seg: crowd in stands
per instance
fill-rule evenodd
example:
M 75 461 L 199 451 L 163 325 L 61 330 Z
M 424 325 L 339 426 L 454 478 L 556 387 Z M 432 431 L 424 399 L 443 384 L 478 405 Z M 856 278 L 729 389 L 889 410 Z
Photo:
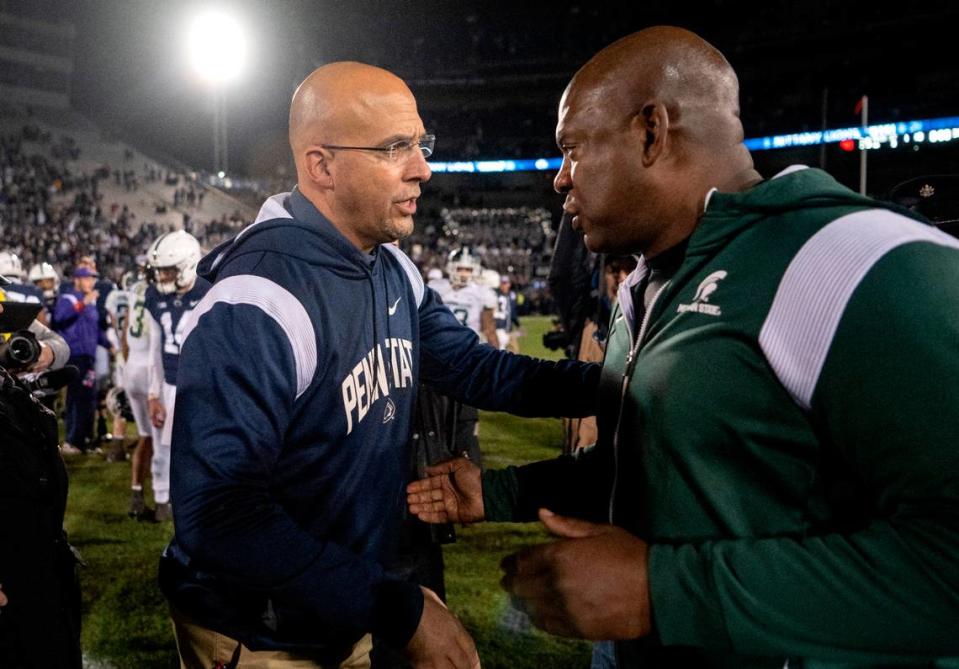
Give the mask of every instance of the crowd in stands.
M 211 249 L 235 235 L 250 222 L 235 212 L 231 215 L 223 214 L 217 219 L 211 219 L 204 223 L 195 226 L 192 220 L 185 220 L 184 229 L 194 235 L 205 249 Z
M 0 133 L 0 235 L 3 249 L 18 254 L 25 267 L 45 262 L 54 266 L 61 275 L 75 266 L 80 256 L 91 255 L 99 259 L 101 271 L 115 280 L 140 257 L 155 238 L 174 227 L 169 222 L 161 224 L 147 218 L 152 213 L 165 213 L 168 206 L 183 210 L 183 226 L 197 236 L 205 246 L 211 247 L 234 234 L 249 222 L 237 212 L 203 220 L 199 215 L 206 190 L 186 177 L 145 164 L 140 171 L 125 164 L 117 167 L 105 165 L 88 173 L 70 167 L 81 155 L 81 148 L 68 135 L 54 138 L 53 134 L 28 123 L 17 132 Z M 145 210 L 137 211 L 104 197 L 103 185 L 111 181 L 121 191 L 135 191 L 144 183 L 164 182 L 168 186 L 174 186 L 172 201 L 158 203 L 155 212 Z
M 510 278 L 516 291 L 522 293 L 529 311 L 549 310 L 545 280 L 549 267 L 555 236 L 550 212 L 543 207 L 489 208 L 442 208 L 438 217 L 420 217 L 414 232 L 402 245 L 415 263 L 425 270 L 435 267 L 444 268 L 450 252 L 465 247 L 478 256 L 484 269 L 491 269 Z
M 18 254 L 25 267 L 48 262 L 64 277 L 82 256 L 96 256 L 102 274 L 117 282 L 156 237 L 174 228 L 170 222 L 158 223 L 152 217 L 171 209 L 183 212 L 181 227 L 195 236 L 207 250 L 230 238 L 251 221 L 238 212 L 209 215 L 202 208 L 207 190 L 198 181 L 148 163 L 139 168 L 130 167 L 135 157 L 128 151 L 121 165 L 103 165 L 87 173 L 72 166 L 82 153 L 75 140 L 27 124 L 18 131 L 0 135 L 0 234 L 3 249 Z M 546 208 L 486 206 L 482 197 L 461 193 L 455 188 L 430 192 L 431 206 L 421 210 L 413 236 L 404 242 L 404 248 L 425 272 L 432 267 L 444 268 L 449 252 L 465 246 L 481 258 L 483 265 L 511 278 L 516 290 L 524 294 L 527 309 L 549 309 L 545 280 L 555 237 L 550 213 Z M 104 197 L 104 185 L 109 184 L 115 191 L 126 192 L 159 182 L 170 189 L 170 199 L 155 203 L 155 209 L 137 209 Z M 289 189 L 277 183 L 263 184 L 261 190 L 245 181 L 244 201 L 257 206 L 273 191 Z
M 67 167 L 64 153 L 57 148 L 74 143 L 65 140 L 54 144 L 48 134 L 35 132 L 28 125 L 19 134 L 0 136 L 0 168 L 3 182 L 0 191 L 0 235 L 4 248 L 17 254 L 26 266 L 46 262 L 62 270 L 74 266 L 80 255 L 95 254 L 106 264 L 121 264 L 143 252 L 147 244 L 159 231 L 151 224 L 137 225 L 136 215 L 127 208 L 113 207 L 103 210 L 99 184 L 103 173 L 90 174 L 76 173 Z M 47 154 L 26 152 L 23 145 L 29 141 L 48 148 Z M 79 156 L 79 150 L 74 145 L 67 157 L 74 159 Z

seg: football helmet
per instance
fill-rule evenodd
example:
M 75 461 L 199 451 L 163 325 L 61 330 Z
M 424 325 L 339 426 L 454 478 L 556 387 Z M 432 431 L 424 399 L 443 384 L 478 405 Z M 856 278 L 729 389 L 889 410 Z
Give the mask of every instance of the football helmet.
M 42 290 L 44 297 L 51 298 L 56 296 L 60 285 L 60 278 L 58 272 L 51 264 L 45 262 L 32 265 L 28 274 L 28 280 Z M 53 281 L 41 287 L 40 282 L 45 282 Z
M 171 294 L 180 291 L 189 290 L 194 284 L 197 276 L 196 269 L 202 255 L 199 242 L 194 236 L 181 230 L 162 235 L 150 247 L 147 254 L 149 265 L 154 272 L 157 290 L 164 294 Z M 161 270 L 176 269 L 176 274 L 172 280 L 161 281 Z
M 108 391 L 105 398 L 106 409 L 115 417 L 122 417 L 128 420 L 133 420 L 134 418 L 129 400 L 123 388 L 115 386 Z
M 452 251 L 449 256 L 447 264 L 447 274 L 451 285 L 455 288 L 461 288 L 480 277 L 481 269 L 480 263 L 477 257 L 473 255 L 467 247 Z
M 137 272 L 131 271 L 126 271 L 122 276 L 120 282 L 120 288 L 125 291 L 130 291 L 139 278 Z
M 0 254 L 0 275 L 11 278 L 22 280 L 24 275 L 21 259 L 16 254 L 10 251 L 2 251 Z

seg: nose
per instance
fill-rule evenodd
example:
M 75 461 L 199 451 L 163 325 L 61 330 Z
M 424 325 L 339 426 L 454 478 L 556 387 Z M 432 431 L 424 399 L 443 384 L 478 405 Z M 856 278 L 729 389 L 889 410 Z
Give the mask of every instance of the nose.
M 421 182 L 426 182 L 431 178 L 432 172 L 422 151 L 416 150 L 407 164 L 407 180 Z
M 554 178 L 553 185 L 556 192 L 560 194 L 566 194 L 571 188 L 571 183 L 570 168 L 568 159 L 564 156 L 559 170 Z

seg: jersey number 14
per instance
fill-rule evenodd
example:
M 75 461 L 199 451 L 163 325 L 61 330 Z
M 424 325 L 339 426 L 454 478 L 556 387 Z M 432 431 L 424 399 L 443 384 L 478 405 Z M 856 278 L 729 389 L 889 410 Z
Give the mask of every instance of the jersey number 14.
M 163 329 L 163 349 L 165 354 L 178 355 L 180 351 L 180 347 L 182 343 L 184 326 L 187 318 L 180 318 L 175 331 L 173 330 L 172 315 L 169 311 L 161 314 L 161 325 Z

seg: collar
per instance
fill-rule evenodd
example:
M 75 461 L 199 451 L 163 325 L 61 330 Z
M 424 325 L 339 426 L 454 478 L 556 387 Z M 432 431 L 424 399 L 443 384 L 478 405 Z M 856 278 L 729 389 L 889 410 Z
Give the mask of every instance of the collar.
M 295 186 L 290 196 L 290 209 L 295 219 L 316 227 L 329 236 L 334 244 L 344 255 L 358 259 L 366 268 L 371 269 L 377 256 L 378 246 L 374 247 L 373 252 L 369 254 L 359 249 L 343 235 L 331 221 L 319 211 L 317 207 Z

